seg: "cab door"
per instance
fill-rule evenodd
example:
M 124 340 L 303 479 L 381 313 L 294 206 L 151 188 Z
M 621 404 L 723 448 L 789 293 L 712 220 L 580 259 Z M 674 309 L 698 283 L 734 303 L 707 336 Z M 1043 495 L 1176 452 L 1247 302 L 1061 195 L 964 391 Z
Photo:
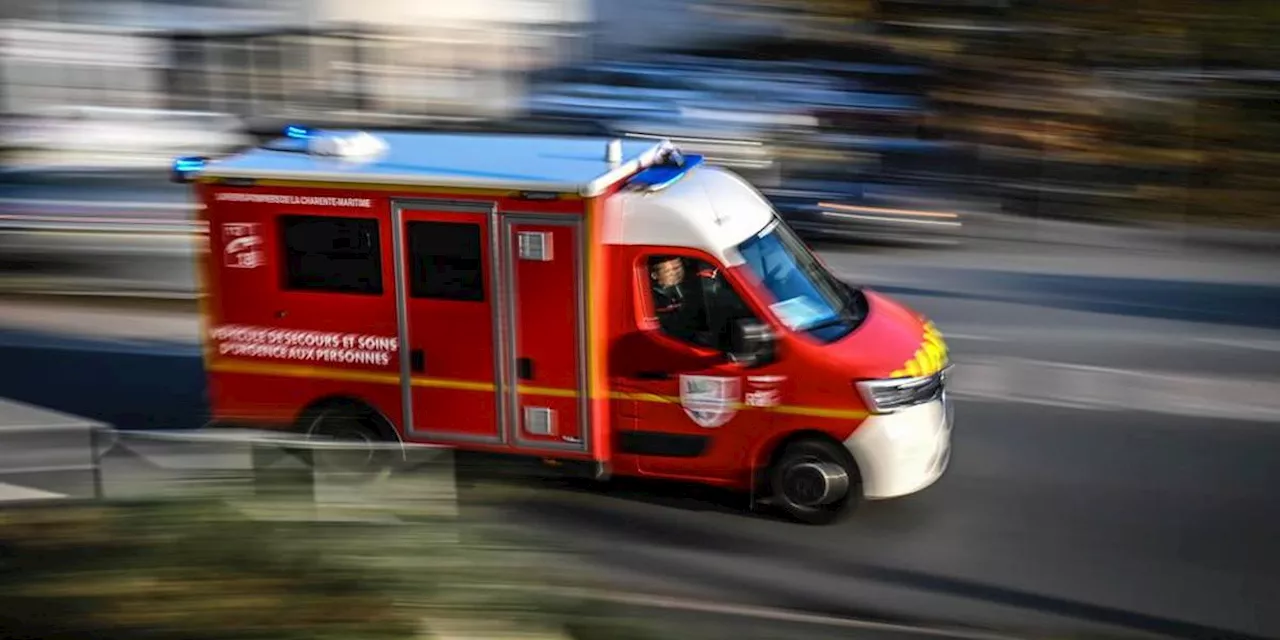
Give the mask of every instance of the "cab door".
M 627 362 L 621 364 L 621 384 L 633 402 L 630 421 L 620 439 L 619 452 L 636 456 L 641 473 L 673 477 L 704 478 L 730 478 L 740 474 L 750 459 L 753 444 L 772 429 L 774 413 L 764 410 L 771 402 L 747 403 L 748 398 L 760 398 L 758 389 L 774 386 L 778 365 L 772 364 L 749 368 L 727 359 L 726 333 L 729 322 L 760 317 L 739 294 L 727 275 L 707 258 L 684 257 L 684 302 L 702 306 L 689 312 L 694 328 L 674 329 L 659 318 L 665 304 L 669 308 L 670 299 L 655 288 L 651 271 L 642 274 L 651 280 L 638 285 L 640 315 L 653 321 L 632 335 L 626 348 Z M 647 256 L 649 266 L 668 256 Z M 708 286 L 713 282 L 715 293 L 709 295 Z
M 427 200 L 400 200 L 393 202 L 397 305 L 401 358 L 405 435 L 413 440 L 437 442 L 500 443 L 504 441 L 501 376 L 497 345 L 499 340 L 497 287 L 496 208 L 492 203 Z

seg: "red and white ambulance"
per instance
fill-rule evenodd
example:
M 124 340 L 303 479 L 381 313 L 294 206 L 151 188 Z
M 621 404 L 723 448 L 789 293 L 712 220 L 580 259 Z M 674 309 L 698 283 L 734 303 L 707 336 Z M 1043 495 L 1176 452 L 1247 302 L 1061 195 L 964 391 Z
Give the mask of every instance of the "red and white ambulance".
M 467 450 L 525 455 L 563 466 L 577 464 L 599 479 L 621 475 L 692 481 L 750 492 L 808 523 L 829 523 L 864 499 L 894 498 L 923 490 L 942 476 L 949 462 L 952 412 L 946 389 L 948 350 L 929 320 L 885 296 L 837 281 L 746 180 L 662 141 L 487 134 L 321 131 L 292 127 L 277 141 L 221 159 L 185 158 L 175 161 L 174 179 L 194 183 L 212 238 L 203 277 L 206 366 L 214 424 L 297 429 L 316 436 L 443 444 Z

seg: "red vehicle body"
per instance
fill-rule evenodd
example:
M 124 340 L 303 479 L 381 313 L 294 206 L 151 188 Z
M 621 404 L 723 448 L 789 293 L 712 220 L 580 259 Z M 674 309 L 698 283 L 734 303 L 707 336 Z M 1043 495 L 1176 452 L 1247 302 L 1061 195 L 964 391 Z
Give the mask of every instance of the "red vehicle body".
M 313 132 L 295 129 L 294 136 L 217 161 L 182 159 L 175 165 L 176 179 L 194 182 L 210 231 L 210 251 L 201 269 L 205 291 L 205 360 L 214 423 L 296 429 L 319 436 L 362 436 L 583 463 L 599 478 L 622 475 L 693 481 L 766 495 L 799 520 L 828 523 L 861 501 L 911 494 L 932 484 L 948 466 L 952 417 L 946 393 L 947 347 L 927 319 L 884 296 L 836 281 L 746 181 L 661 142 L 473 134 Z

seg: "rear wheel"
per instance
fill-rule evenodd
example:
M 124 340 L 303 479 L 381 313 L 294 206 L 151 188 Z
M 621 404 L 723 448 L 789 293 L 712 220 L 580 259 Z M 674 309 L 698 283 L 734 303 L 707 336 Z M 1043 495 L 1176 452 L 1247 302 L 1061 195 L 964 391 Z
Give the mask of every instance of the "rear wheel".
M 862 485 L 856 464 L 844 448 L 829 441 L 815 438 L 796 441 L 786 446 L 770 470 L 769 479 L 773 500 L 789 517 L 807 524 L 822 525 L 837 522 L 853 512 L 862 499 Z
M 312 450 L 312 459 L 316 469 L 348 476 L 365 477 L 379 473 L 391 463 L 393 453 L 391 449 L 379 446 L 389 442 L 379 427 L 378 417 L 372 410 L 356 405 L 332 405 L 317 411 L 307 425 L 306 436 L 320 442 L 332 442 L 340 446 L 334 447 L 319 446 Z

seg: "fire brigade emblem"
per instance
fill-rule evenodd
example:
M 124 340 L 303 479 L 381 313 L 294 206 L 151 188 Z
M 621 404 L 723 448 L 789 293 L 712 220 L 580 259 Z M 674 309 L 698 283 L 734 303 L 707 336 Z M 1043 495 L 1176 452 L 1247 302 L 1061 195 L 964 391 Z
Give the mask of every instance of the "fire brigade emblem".
M 737 412 L 741 396 L 741 379 L 736 377 L 727 377 L 683 375 L 680 378 L 680 396 L 681 404 L 688 416 L 699 426 L 705 428 L 717 428 L 731 420 Z

